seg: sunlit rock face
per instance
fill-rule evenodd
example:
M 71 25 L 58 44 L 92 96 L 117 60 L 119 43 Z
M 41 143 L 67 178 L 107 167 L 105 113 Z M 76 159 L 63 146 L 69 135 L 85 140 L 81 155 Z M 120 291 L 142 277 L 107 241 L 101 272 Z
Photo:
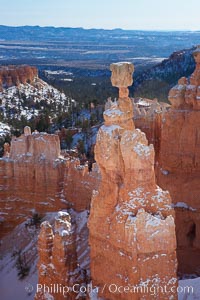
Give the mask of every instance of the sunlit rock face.
M 13 137 L 12 139 L 10 153 L 10 158 L 13 160 L 22 160 L 39 162 L 45 159 L 45 162 L 51 162 L 56 159 L 60 156 L 60 143 L 58 135 L 57 135 L 35 132 L 32 135 L 30 127 L 26 126 L 24 129 L 24 134 L 17 138 Z
M 99 129 L 95 150 L 95 157 L 101 173 L 102 178 L 99 189 L 93 193 L 89 223 L 89 240 L 91 251 L 91 272 L 93 283 L 100 287 L 99 296 L 108 299 L 177 299 L 176 292 L 171 292 L 170 287 L 176 287 L 176 243 L 174 217 L 174 212 L 171 206 L 171 199 L 168 192 L 164 191 L 156 185 L 154 169 L 154 149 L 152 145 L 149 146 L 145 134 L 135 127 L 133 121 L 133 108 L 131 100 L 128 96 L 127 90 L 132 81 L 133 65 L 120 63 L 111 65 L 112 75 L 112 83 L 120 89 L 119 98 L 116 102 L 107 104 L 107 109 L 104 113 L 105 124 Z M 167 285 L 167 292 L 163 293 L 158 287 L 153 296 L 145 289 L 139 288 L 145 285 L 149 288 Z M 112 292 L 109 288 L 113 283 L 118 286 L 129 287 L 128 293 L 122 289 Z M 136 293 L 130 290 L 131 286 L 138 286 Z
M 38 72 L 37 68 L 30 66 L 1 66 L 0 69 L 0 91 L 5 87 L 7 88 L 13 86 L 17 86 L 21 83 L 23 84 L 28 83 L 32 83 L 37 76 L 38 76 Z
M 10 145 L 5 143 L 4 150 L 4 156 L 0 161 L 0 210 L 1 236 L 6 234 L 23 221 L 31 218 L 36 212 L 42 215 L 47 212 L 56 211 L 65 208 L 72 208 L 78 211 L 82 211 L 89 208 L 92 194 L 92 190 L 98 187 L 99 179 L 99 174 L 98 169 L 93 166 L 93 170 L 90 173 L 86 164 L 81 167 L 79 159 L 64 159 L 60 154 L 60 143 L 58 135 L 48 135 L 50 134 L 36 132 L 32 133 L 30 127 L 25 127 L 24 132 L 19 138 L 13 137 Z
M 133 64 L 129 62 L 117 62 L 119 63 L 115 63 L 111 64 L 110 69 L 112 73 L 111 78 L 112 85 L 119 88 L 127 88 L 127 87 L 132 85 L 133 81 L 132 73 L 133 75 L 134 68 Z

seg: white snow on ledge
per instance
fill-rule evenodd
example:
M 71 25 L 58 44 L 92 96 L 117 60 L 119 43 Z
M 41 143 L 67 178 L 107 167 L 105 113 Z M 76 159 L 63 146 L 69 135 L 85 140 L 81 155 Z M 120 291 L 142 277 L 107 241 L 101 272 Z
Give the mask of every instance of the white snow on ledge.
M 149 146 L 144 145 L 140 143 L 137 143 L 133 148 L 133 149 L 138 155 L 139 156 L 144 156 L 146 157 L 150 155 L 151 153 L 151 147 Z
M 120 130 L 118 129 L 122 129 L 119 125 L 115 125 L 107 126 L 103 125 L 101 128 L 101 130 L 102 130 L 111 136 L 112 136 L 113 131 L 117 129 Z
M 197 211 L 195 210 L 197 209 L 193 208 L 186 203 L 184 202 L 177 202 L 176 204 L 172 204 L 173 207 L 176 208 L 182 208 L 187 209 L 193 211 Z
M 121 62 L 117 62 L 112 64 L 118 66 L 123 66 L 125 64 L 132 65 L 132 63 L 131 62 L 123 61 Z
M 185 90 L 186 87 L 184 86 L 186 85 L 178 84 L 176 85 L 171 89 L 174 90 Z M 174 97 L 169 97 L 172 98 Z
M 118 109 L 107 109 L 104 113 L 104 115 L 111 117 L 114 117 L 116 115 L 120 116 L 121 115 L 124 113 L 120 110 Z
M 149 218 L 146 222 L 146 227 L 151 226 L 156 226 L 154 227 L 160 226 L 163 221 L 163 219 L 162 221 L 159 215 L 155 216 L 149 216 Z

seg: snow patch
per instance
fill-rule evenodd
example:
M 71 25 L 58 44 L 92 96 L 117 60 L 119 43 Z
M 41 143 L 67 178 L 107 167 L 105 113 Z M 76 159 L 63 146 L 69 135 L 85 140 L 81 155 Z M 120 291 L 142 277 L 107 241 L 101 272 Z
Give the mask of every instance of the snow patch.
M 139 141 L 133 148 L 133 149 L 137 154 L 137 155 L 141 157 L 143 156 L 148 157 L 151 153 L 151 149 L 150 147 L 140 143 Z
M 196 211 L 197 210 L 193 208 L 186 203 L 184 202 L 177 202 L 176 204 L 172 204 L 173 207 L 176 208 L 182 208 L 187 209 L 192 211 Z
M 104 112 L 104 116 L 105 115 L 109 117 L 115 117 L 116 115 L 120 116 L 124 114 L 123 113 L 121 110 L 117 109 L 108 109 Z
M 112 136 L 113 132 L 113 131 L 123 129 L 118 125 L 113 125 L 109 126 L 103 125 L 101 128 L 101 130 L 105 132 L 107 134 L 111 136 Z

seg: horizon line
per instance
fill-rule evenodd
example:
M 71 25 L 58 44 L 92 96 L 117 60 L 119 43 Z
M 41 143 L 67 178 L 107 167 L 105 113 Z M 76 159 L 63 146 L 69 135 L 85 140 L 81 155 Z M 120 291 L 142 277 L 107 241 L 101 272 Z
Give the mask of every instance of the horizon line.
M 171 31 L 178 32 L 200 32 L 200 29 L 134 29 L 116 28 L 108 28 L 98 27 L 100 28 L 92 27 L 88 28 L 84 27 L 80 27 L 62 26 L 46 25 L 42 25 L 42 26 L 37 24 L 35 25 L 10 25 L 0 24 L 0 26 L 9 27 L 16 27 L 14 28 L 21 27 L 32 27 L 49 28 L 53 28 L 57 29 L 61 28 L 68 29 L 73 29 L 92 30 L 99 30 L 112 31 L 116 30 L 127 31 L 149 31 L 168 32 L 173 32 Z

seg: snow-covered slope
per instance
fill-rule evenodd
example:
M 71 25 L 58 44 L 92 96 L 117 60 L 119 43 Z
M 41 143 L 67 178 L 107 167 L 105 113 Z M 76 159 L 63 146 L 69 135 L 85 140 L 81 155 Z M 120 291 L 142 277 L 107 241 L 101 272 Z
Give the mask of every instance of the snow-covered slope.
M 172 53 L 168 59 L 165 59 L 160 63 L 144 72 L 139 76 L 137 78 L 134 83 L 135 86 L 137 86 L 148 80 L 158 80 L 162 81 L 163 80 L 173 84 L 178 81 L 179 78 L 183 76 L 188 76 L 193 72 L 195 67 L 195 63 L 192 54 L 195 49 L 195 47 L 191 48 L 182 50 Z
M 30 300 L 34 299 L 34 290 L 32 290 L 32 286 L 36 286 L 37 282 L 37 250 L 36 246 L 39 229 L 34 227 L 26 227 L 24 222 L 15 228 L 15 230 L 4 238 L 2 240 L 0 250 L 1 255 L 0 266 L 0 281 L 1 299 L 6 300 L 20 299 L 21 300 Z M 28 276 L 23 279 L 19 279 L 18 273 L 21 269 L 26 267 L 30 267 Z M 21 266 L 17 265 L 19 264 L 21 258 Z
M 59 91 L 40 79 L 36 77 L 33 83 L 20 84 L 19 86 L 13 86 L 9 88 L 4 88 L 2 92 L 0 92 L 0 110 L 2 114 L 5 119 L 13 118 L 21 120 L 22 115 L 25 119 L 29 120 L 33 117 L 37 117 L 41 113 L 48 110 L 52 117 L 56 116 L 56 113 L 61 112 L 67 112 L 71 104 L 71 98 L 65 96 L 65 94 Z
M 3 151 L 3 146 L 5 142 L 8 142 L 9 138 L 10 140 L 11 134 L 11 129 L 9 125 L 4 123 L 0 122 L 0 156 L 3 155 L 4 149 Z
M 10 130 L 11 130 L 9 125 L 5 124 L 1 122 L 0 123 L 0 139 L 10 134 Z
M 148 69 L 140 74 L 135 73 L 134 79 L 135 78 L 133 87 L 134 89 L 134 96 L 137 97 L 156 98 L 160 101 L 167 100 L 168 93 L 170 89 L 174 86 L 181 77 L 189 77 L 194 70 L 195 64 L 192 54 L 195 48 L 195 47 L 183 50 L 175 52 L 167 59 L 165 59 L 160 63 Z

